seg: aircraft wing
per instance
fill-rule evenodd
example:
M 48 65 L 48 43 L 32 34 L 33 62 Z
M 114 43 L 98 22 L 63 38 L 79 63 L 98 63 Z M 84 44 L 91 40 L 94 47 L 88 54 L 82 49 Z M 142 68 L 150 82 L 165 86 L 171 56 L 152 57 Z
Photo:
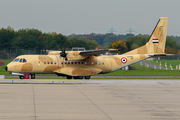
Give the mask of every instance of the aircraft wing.
M 88 56 L 92 55 L 96 56 L 110 51 L 116 51 L 116 49 L 102 49 L 98 50 L 92 50 L 82 51 L 78 54 L 83 55 L 90 55 Z
M 68 61 L 78 60 L 82 60 L 87 58 L 91 56 L 97 56 L 104 53 L 111 51 L 115 51 L 118 49 L 101 49 L 97 50 L 93 50 L 81 51 L 66 51 L 67 56 L 66 57 Z M 51 51 L 47 54 L 50 55 L 60 55 L 61 51 Z

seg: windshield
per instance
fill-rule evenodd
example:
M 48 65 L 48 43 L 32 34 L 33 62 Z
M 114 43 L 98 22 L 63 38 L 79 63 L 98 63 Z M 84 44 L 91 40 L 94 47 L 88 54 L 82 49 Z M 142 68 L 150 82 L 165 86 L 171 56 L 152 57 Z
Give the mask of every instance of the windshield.
M 18 62 L 19 60 L 19 58 L 17 58 L 12 61 L 13 62 Z

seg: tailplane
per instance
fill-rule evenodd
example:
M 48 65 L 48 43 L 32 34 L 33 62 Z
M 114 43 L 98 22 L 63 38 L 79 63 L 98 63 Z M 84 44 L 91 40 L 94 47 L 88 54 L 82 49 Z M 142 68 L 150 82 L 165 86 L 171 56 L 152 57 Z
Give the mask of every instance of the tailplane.
M 143 46 L 138 48 L 124 54 L 143 54 L 158 55 L 162 55 L 164 54 L 165 56 L 165 47 L 166 39 L 167 31 L 168 21 L 168 17 L 161 17 L 158 22 L 151 35 L 148 42 L 147 41 L 146 45 Z

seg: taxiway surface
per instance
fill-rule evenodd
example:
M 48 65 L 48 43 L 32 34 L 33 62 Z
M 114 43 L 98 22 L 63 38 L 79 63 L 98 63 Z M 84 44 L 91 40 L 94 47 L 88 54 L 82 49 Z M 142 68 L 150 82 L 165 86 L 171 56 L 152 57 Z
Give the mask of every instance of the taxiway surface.
M 0 84 L 0 119 L 13 120 L 80 120 L 135 120 L 162 120 L 166 119 L 179 120 L 180 118 L 180 80 L 78 80 L 76 81 L 68 81 L 71 82 L 80 82 L 83 84 Z M 33 79 L 33 82 L 45 83 L 50 81 L 45 80 L 37 81 Z M 22 80 L 13 80 L 17 83 L 18 81 L 22 82 Z M 63 80 L 59 81 L 53 81 L 56 82 L 62 82 Z M 0 82 L 4 82 L 1 79 Z
M 82 79 L 84 80 L 80 80 L 76 79 L 78 80 L 71 79 L 73 80 L 61 79 L 23 79 L 25 80 L 19 79 L 0 79 L 0 83 L 43 83 L 41 84 L 46 83 L 63 84 L 63 83 L 66 84 L 66 83 L 71 84 L 112 84 L 129 85 L 180 85 L 180 80 L 170 79 L 165 80 L 163 79 L 92 79 L 88 80 Z

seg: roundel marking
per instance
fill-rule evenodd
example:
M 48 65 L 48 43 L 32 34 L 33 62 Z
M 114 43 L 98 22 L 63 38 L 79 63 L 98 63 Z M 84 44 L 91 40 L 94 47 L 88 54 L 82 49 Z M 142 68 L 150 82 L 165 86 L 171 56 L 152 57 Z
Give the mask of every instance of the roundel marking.
M 124 65 L 127 61 L 127 58 L 123 57 L 122 59 L 121 57 L 121 61 Z

